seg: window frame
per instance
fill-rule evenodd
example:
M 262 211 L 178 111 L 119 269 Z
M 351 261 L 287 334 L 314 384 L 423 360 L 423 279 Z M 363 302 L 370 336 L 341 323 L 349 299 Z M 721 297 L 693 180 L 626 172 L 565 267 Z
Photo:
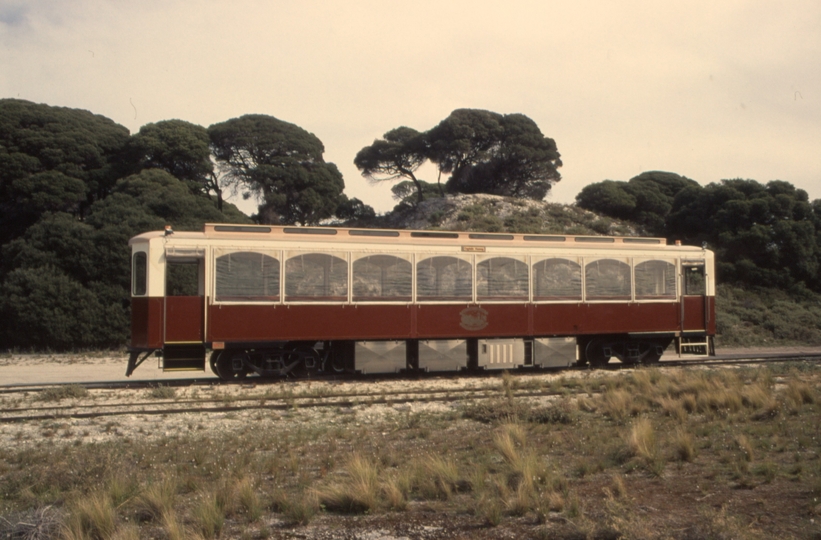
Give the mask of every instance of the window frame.
M 243 304 L 262 305 L 266 305 L 281 304 L 283 297 L 283 275 L 284 271 L 283 264 L 283 255 L 282 250 L 276 249 L 263 249 L 252 247 L 217 247 L 212 250 L 213 254 L 212 261 L 213 276 L 210 280 L 210 284 L 212 293 L 212 304 L 231 305 Z M 223 256 L 239 253 L 249 253 L 263 255 L 275 259 L 278 263 L 279 276 L 277 293 L 276 297 L 270 297 L 258 299 L 237 297 L 226 299 L 220 299 L 218 295 L 217 271 L 218 261 Z
M 475 256 L 449 251 L 447 252 L 417 252 L 414 259 L 413 274 L 414 289 L 413 302 L 417 304 L 453 304 L 476 303 L 476 271 Z M 453 258 L 467 263 L 470 267 L 470 295 L 463 297 L 447 297 L 443 299 L 433 299 L 430 297 L 420 298 L 419 291 L 419 265 L 425 261 L 433 258 Z
M 351 256 L 351 252 L 347 250 L 325 250 L 317 249 L 315 250 L 284 250 L 282 262 L 282 301 L 284 304 L 297 305 L 318 305 L 323 304 L 338 305 L 351 303 L 352 273 Z M 344 281 L 346 290 L 345 295 L 335 296 L 315 296 L 299 295 L 294 299 L 289 299 L 288 290 L 288 262 L 300 256 L 306 255 L 323 255 L 343 261 L 346 275 Z
M 376 305 L 397 304 L 409 304 L 414 301 L 415 283 L 415 270 L 414 254 L 409 252 L 371 251 L 367 252 L 363 251 L 351 251 L 349 254 L 349 279 L 350 283 L 349 287 L 351 303 L 356 304 Z M 361 260 L 374 256 L 383 256 L 394 257 L 408 263 L 410 267 L 410 288 L 409 295 L 392 299 L 389 297 L 378 297 L 383 299 L 378 300 L 368 299 L 365 297 L 358 298 L 355 294 L 355 281 L 356 277 L 354 268 L 356 263 Z
M 149 275 L 148 255 L 147 251 L 139 250 L 141 251 L 135 251 L 132 255 L 132 278 L 131 295 L 135 297 L 143 297 L 148 296 Z M 138 278 L 138 271 L 137 260 L 139 256 L 142 260 L 141 266 L 142 268 L 142 292 L 138 292 L 137 282 Z

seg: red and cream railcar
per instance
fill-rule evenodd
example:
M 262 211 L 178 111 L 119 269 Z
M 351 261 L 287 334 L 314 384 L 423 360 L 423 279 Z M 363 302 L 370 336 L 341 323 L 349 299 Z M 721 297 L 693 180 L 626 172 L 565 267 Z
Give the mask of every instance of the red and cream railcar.
M 447 371 L 465 369 L 565 366 L 578 361 L 601 366 L 614 357 L 624 362 L 654 363 L 673 340 L 681 349 L 711 354 L 715 323 L 714 253 L 698 247 L 667 245 L 665 239 L 647 238 L 261 226 L 206 224 L 203 232 L 151 231 L 132 238 L 132 341 L 127 376 L 152 352 L 162 351 L 163 369 L 204 369 L 209 350 L 211 367 L 222 379 L 241 378 L 254 373 L 265 376 L 301 375 L 321 371 L 395 372 L 402 370 Z

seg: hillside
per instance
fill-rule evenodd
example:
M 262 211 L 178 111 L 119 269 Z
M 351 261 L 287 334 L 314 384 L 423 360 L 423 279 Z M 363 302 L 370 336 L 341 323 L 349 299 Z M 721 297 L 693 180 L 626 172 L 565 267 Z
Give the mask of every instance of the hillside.
M 636 236 L 638 228 L 630 223 L 601 216 L 593 212 L 569 205 L 484 194 L 460 194 L 441 198 L 426 199 L 416 208 L 403 204 L 387 214 L 376 218 L 364 226 L 406 229 L 436 229 L 491 232 L 552 233 Z

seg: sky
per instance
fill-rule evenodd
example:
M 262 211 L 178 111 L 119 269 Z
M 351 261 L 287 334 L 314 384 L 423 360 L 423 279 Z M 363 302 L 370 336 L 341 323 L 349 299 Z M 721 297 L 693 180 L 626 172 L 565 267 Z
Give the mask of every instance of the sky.
M 389 184 L 371 185 L 352 164 L 356 153 L 389 130 L 404 125 L 421 131 L 432 128 L 457 108 L 478 108 L 505 114 L 522 113 L 534 120 L 545 135 L 556 141 L 564 165 L 547 201 L 570 203 L 585 185 L 607 179 L 624 181 L 648 170 L 672 171 L 705 184 L 731 178 L 787 181 L 807 191 L 811 199 L 821 198 L 821 1 L 689 0 L 659 2 L 655 0 L 493 1 L 478 0 L 348 1 L 70 0 L 0 0 L 0 98 L 19 98 L 50 105 L 86 109 L 110 118 L 135 133 L 147 123 L 176 118 L 206 126 L 250 113 L 270 115 L 305 128 L 324 141 L 326 161 L 335 163 L 344 175 L 347 193 L 383 212 L 394 206 Z M 428 167 L 420 177 L 435 182 L 435 169 Z

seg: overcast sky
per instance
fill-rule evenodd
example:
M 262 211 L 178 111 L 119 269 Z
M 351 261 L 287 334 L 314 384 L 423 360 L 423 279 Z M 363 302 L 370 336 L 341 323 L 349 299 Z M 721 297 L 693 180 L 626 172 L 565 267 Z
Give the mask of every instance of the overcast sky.
M 385 212 L 393 206 L 388 185 L 371 186 L 352 164 L 356 152 L 390 129 L 403 125 L 428 130 L 457 108 L 480 108 L 502 113 L 522 113 L 532 118 L 546 135 L 556 140 L 565 167 L 547 200 L 570 203 L 583 186 L 606 179 L 626 180 L 646 170 L 674 171 L 705 184 L 727 178 L 782 179 L 808 191 L 811 199 L 821 198 L 821 3 L 817 0 L 754 1 L 706 0 L 661 2 L 656 0 L 548 1 L 417 0 L 413 2 L 371 1 L 189 1 L 0 0 L 0 96 L 89 110 L 108 117 L 135 132 L 145 123 L 177 118 L 206 126 L 249 113 L 268 114 L 305 128 L 324 141 L 326 161 L 335 162 L 345 176 L 346 192 Z

